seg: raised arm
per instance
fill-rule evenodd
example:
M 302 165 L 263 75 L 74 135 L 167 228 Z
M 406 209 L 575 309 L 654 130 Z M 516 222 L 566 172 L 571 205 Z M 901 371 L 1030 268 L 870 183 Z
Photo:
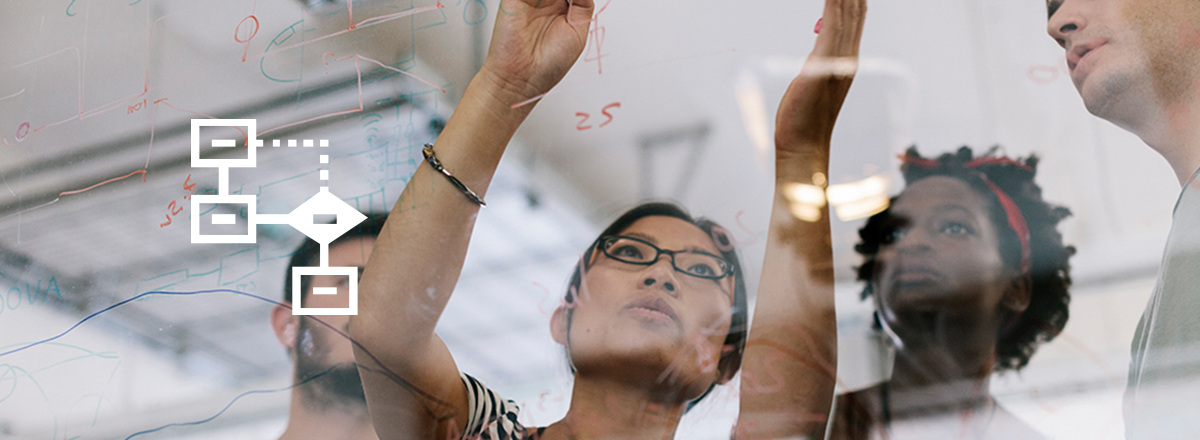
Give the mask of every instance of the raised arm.
M 779 106 L 776 121 L 776 185 L 763 270 L 751 329 L 743 361 L 738 439 L 823 438 L 836 382 L 836 319 L 834 305 L 834 279 L 828 206 L 823 201 L 828 172 L 830 141 L 834 124 L 856 71 L 866 0 L 827 0 L 817 41 L 800 74 L 792 81 Z
M 457 283 L 479 208 L 446 178 L 427 164 L 421 164 L 403 191 L 377 241 L 360 283 L 358 315 L 351 318 L 351 335 L 357 341 L 355 352 L 375 429 L 382 439 L 443 439 L 463 430 L 466 423 L 467 396 L 454 361 L 443 342 L 434 333 L 434 328 Z M 545 94 L 562 79 L 584 49 L 594 4 L 592 0 L 502 0 L 486 61 L 469 85 L 433 150 L 443 166 L 469 188 L 486 199 L 487 190 L 498 163 L 513 134 L 535 105 L 512 106 Z

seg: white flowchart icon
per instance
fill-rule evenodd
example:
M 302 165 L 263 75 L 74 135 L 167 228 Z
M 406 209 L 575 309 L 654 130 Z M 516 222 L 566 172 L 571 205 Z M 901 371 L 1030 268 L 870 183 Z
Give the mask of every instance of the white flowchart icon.
M 256 150 L 263 147 L 263 142 L 257 139 L 255 119 L 191 119 L 191 166 L 197 168 L 217 168 L 219 181 L 217 195 L 192 195 L 191 200 L 191 243 L 256 243 L 256 226 L 260 224 L 288 224 L 320 245 L 320 265 L 316 267 L 293 267 L 292 272 L 292 296 L 295 300 L 292 311 L 293 315 L 357 315 L 357 267 L 328 267 L 329 244 L 366 219 L 365 215 L 328 191 L 328 186 L 321 186 L 318 192 L 288 214 L 260 214 L 256 212 L 256 195 L 229 195 L 229 168 L 252 168 L 256 166 Z M 349 280 L 349 308 L 306 308 L 302 306 L 301 277 L 308 275 L 346 276 Z M 245 127 L 247 158 L 229 159 L 201 158 L 200 127 Z M 201 204 L 246 205 L 247 231 L 242 235 L 220 234 L 201 235 L 200 230 L 202 219 L 200 208 Z M 210 222 L 214 225 L 234 225 L 237 219 L 235 214 L 212 214 Z M 235 139 L 212 139 L 212 148 L 235 148 L 237 143 Z M 335 223 L 316 223 L 315 216 L 335 215 Z M 314 287 L 314 294 L 336 294 L 336 288 Z M 318 174 L 323 182 L 328 181 L 328 169 L 321 169 Z M 302 141 L 303 148 L 314 148 L 314 140 L 307 139 Z M 297 148 L 297 140 L 287 140 L 287 148 Z M 328 148 L 328 140 L 319 140 L 317 148 Z M 319 163 L 328 164 L 328 155 L 322 153 Z M 277 148 L 281 146 L 280 140 L 272 140 L 272 147 Z

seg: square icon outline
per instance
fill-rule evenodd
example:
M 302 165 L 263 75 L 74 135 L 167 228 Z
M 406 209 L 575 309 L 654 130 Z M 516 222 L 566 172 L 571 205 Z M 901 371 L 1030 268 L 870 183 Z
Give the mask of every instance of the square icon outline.
M 297 316 L 322 315 L 337 315 L 356 316 L 358 308 L 357 282 L 359 267 L 334 267 L 300 266 L 292 268 L 292 296 L 295 300 L 292 310 L 292 314 Z M 347 276 L 349 280 L 349 287 L 348 291 L 350 304 L 348 308 L 305 308 L 302 303 L 303 295 L 301 288 L 301 279 L 302 275 L 340 275 Z
M 258 145 L 256 129 L 256 119 L 192 119 L 190 136 L 191 148 L 191 167 L 196 168 L 256 168 L 256 148 L 252 148 Z M 242 127 L 246 127 L 247 143 L 247 157 L 239 159 L 204 159 L 200 157 L 200 127 Z
M 223 235 L 219 234 L 209 235 L 200 235 L 199 230 L 201 222 L 198 217 L 191 221 L 191 243 L 210 243 L 237 244 L 256 243 L 256 195 L 191 195 L 191 215 L 200 216 L 200 203 L 217 204 L 247 204 L 247 212 L 248 229 L 246 235 Z

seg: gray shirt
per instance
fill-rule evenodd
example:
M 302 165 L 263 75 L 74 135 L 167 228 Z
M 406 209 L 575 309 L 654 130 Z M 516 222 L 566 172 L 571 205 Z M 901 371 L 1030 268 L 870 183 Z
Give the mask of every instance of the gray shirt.
M 1200 177 L 1199 169 L 1184 186 L 1174 211 L 1172 227 L 1161 264 L 1157 284 L 1139 324 L 1132 343 L 1132 356 L 1124 402 L 1124 415 L 1127 439 L 1152 439 L 1197 438 L 1200 434 Z

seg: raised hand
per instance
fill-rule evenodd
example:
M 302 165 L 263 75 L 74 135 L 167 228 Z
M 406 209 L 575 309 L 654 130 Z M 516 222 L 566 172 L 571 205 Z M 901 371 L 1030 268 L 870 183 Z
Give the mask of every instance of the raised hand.
M 501 4 L 486 60 L 480 74 L 485 76 L 503 90 L 517 97 L 532 98 L 546 93 L 562 79 L 585 48 L 594 8 L 594 0 L 504 0 Z
M 360 345 L 355 351 L 376 433 L 383 439 L 459 439 L 470 414 L 465 387 L 451 354 L 434 329 L 457 284 L 479 208 L 445 177 L 430 166 L 421 166 L 414 172 L 378 239 L 360 281 L 359 314 L 351 318 L 351 332 Z M 497 166 L 514 133 L 528 115 L 532 106 L 511 106 L 545 94 L 563 78 L 585 48 L 594 7 L 593 0 L 502 0 L 486 62 L 468 86 L 434 148 L 440 163 L 473 191 L 484 198 Z
M 815 46 L 805 63 L 800 74 L 793 80 L 781 101 L 776 118 L 776 144 L 777 154 L 795 153 L 805 155 L 812 152 L 806 149 L 823 147 L 827 151 L 834 124 L 857 69 L 859 49 L 866 9 L 866 0 L 827 0 Z
M 799 75 L 792 81 L 779 106 L 776 122 L 776 188 L 754 318 L 743 358 L 739 421 L 735 437 L 739 440 L 795 438 L 822 439 L 834 394 L 837 342 L 833 281 L 834 275 L 828 205 L 812 206 L 820 212 L 816 219 L 793 215 L 790 189 L 795 185 L 823 188 L 828 178 L 830 140 L 835 122 L 857 68 L 858 52 L 867 0 L 826 0 L 821 28 L 813 50 Z M 771 378 L 774 387 L 761 387 L 763 378 Z

